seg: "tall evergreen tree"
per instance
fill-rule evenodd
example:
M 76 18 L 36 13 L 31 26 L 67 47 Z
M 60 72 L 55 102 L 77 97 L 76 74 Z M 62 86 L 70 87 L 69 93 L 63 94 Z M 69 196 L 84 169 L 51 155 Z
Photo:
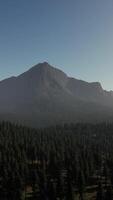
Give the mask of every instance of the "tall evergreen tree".
M 103 188 L 101 182 L 99 182 L 98 187 L 96 198 L 96 200 L 104 200 L 104 195 Z
M 83 171 L 79 171 L 78 182 L 78 186 L 79 198 L 80 200 L 84 200 L 84 196 L 85 184 L 85 180 L 84 176 Z

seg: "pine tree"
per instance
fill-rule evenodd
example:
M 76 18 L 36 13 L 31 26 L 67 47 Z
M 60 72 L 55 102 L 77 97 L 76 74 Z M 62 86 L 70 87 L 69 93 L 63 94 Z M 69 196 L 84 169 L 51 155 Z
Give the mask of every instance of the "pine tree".
M 102 186 L 101 182 L 99 182 L 98 187 L 97 193 L 96 200 L 103 200 L 104 199 L 104 195 Z
M 79 171 L 78 182 L 78 191 L 80 196 L 80 200 L 84 200 L 84 196 L 85 184 L 85 180 L 84 176 L 83 171 Z
M 74 192 L 72 181 L 71 175 L 70 171 L 72 170 L 68 169 L 67 172 L 66 182 L 66 186 L 65 199 L 68 200 L 74 200 L 74 195 L 75 197 Z
M 64 185 L 63 180 L 60 173 L 58 173 L 57 181 L 56 186 L 56 191 L 57 197 L 61 200 L 64 198 Z
M 49 184 L 48 185 L 48 192 L 49 200 L 56 200 L 56 189 L 55 185 L 54 180 L 50 180 Z
M 75 197 L 73 187 L 71 182 L 69 181 L 68 180 L 66 191 L 66 195 L 65 196 L 66 198 L 64 199 L 69 200 L 74 200 L 75 199 L 74 195 Z
M 108 185 L 107 190 L 105 194 L 105 200 L 113 200 L 113 191 L 111 186 L 109 186 Z
M 37 199 L 38 199 L 39 195 L 39 178 L 36 170 L 33 170 L 32 175 L 32 187 L 33 195 L 32 195 L 34 200 Z

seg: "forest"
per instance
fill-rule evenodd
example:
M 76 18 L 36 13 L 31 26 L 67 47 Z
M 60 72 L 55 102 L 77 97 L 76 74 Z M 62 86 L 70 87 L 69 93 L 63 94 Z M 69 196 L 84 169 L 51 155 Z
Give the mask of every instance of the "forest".
M 109 200 L 113 199 L 113 128 L 113 124 L 106 123 L 96 124 L 71 124 L 57 125 L 53 127 L 38 129 L 29 128 L 3 121 L 4 122 L 0 122 L 0 200 L 35 200 L 33 199 L 41 200 Z

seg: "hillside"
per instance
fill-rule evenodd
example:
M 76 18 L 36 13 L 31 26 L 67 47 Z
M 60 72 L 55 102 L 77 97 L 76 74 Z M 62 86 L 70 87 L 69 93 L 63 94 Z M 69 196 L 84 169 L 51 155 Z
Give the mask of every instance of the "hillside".
M 27 125 L 34 126 L 47 126 L 53 124 L 69 122 L 86 122 L 111 121 L 113 116 L 113 98 L 112 91 L 108 92 L 103 89 L 100 83 L 96 82 L 89 83 L 84 81 L 69 77 L 62 71 L 51 66 L 45 62 L 44 63 L 40 63 L 34 66 L 30 69 L 22 74 L 16 77 L 12 77 L 4 80 L 0 82 L 0 118 L 2 119 L 14 121 Z

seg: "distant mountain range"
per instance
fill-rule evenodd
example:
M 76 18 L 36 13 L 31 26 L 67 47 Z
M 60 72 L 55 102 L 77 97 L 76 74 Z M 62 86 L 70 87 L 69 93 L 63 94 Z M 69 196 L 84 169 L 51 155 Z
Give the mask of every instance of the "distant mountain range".
M 0 120 L 8 120 L 20 123 L 25 125 L 37 127 L 43 126 L 47 126 L 55 124 L 75 122 L 92 122 L 113 121 L 113 92 L 111 91 L 109 92 L 104 90 L 99 82 L 94 82 L 90 83 L 80 80 L 73 78 L 68 77 L 64 72 L 51 66 L 47 62 L 43 62 L 36 65 L 26 72 L 16 77 L 13 77 L 0 81 Z

